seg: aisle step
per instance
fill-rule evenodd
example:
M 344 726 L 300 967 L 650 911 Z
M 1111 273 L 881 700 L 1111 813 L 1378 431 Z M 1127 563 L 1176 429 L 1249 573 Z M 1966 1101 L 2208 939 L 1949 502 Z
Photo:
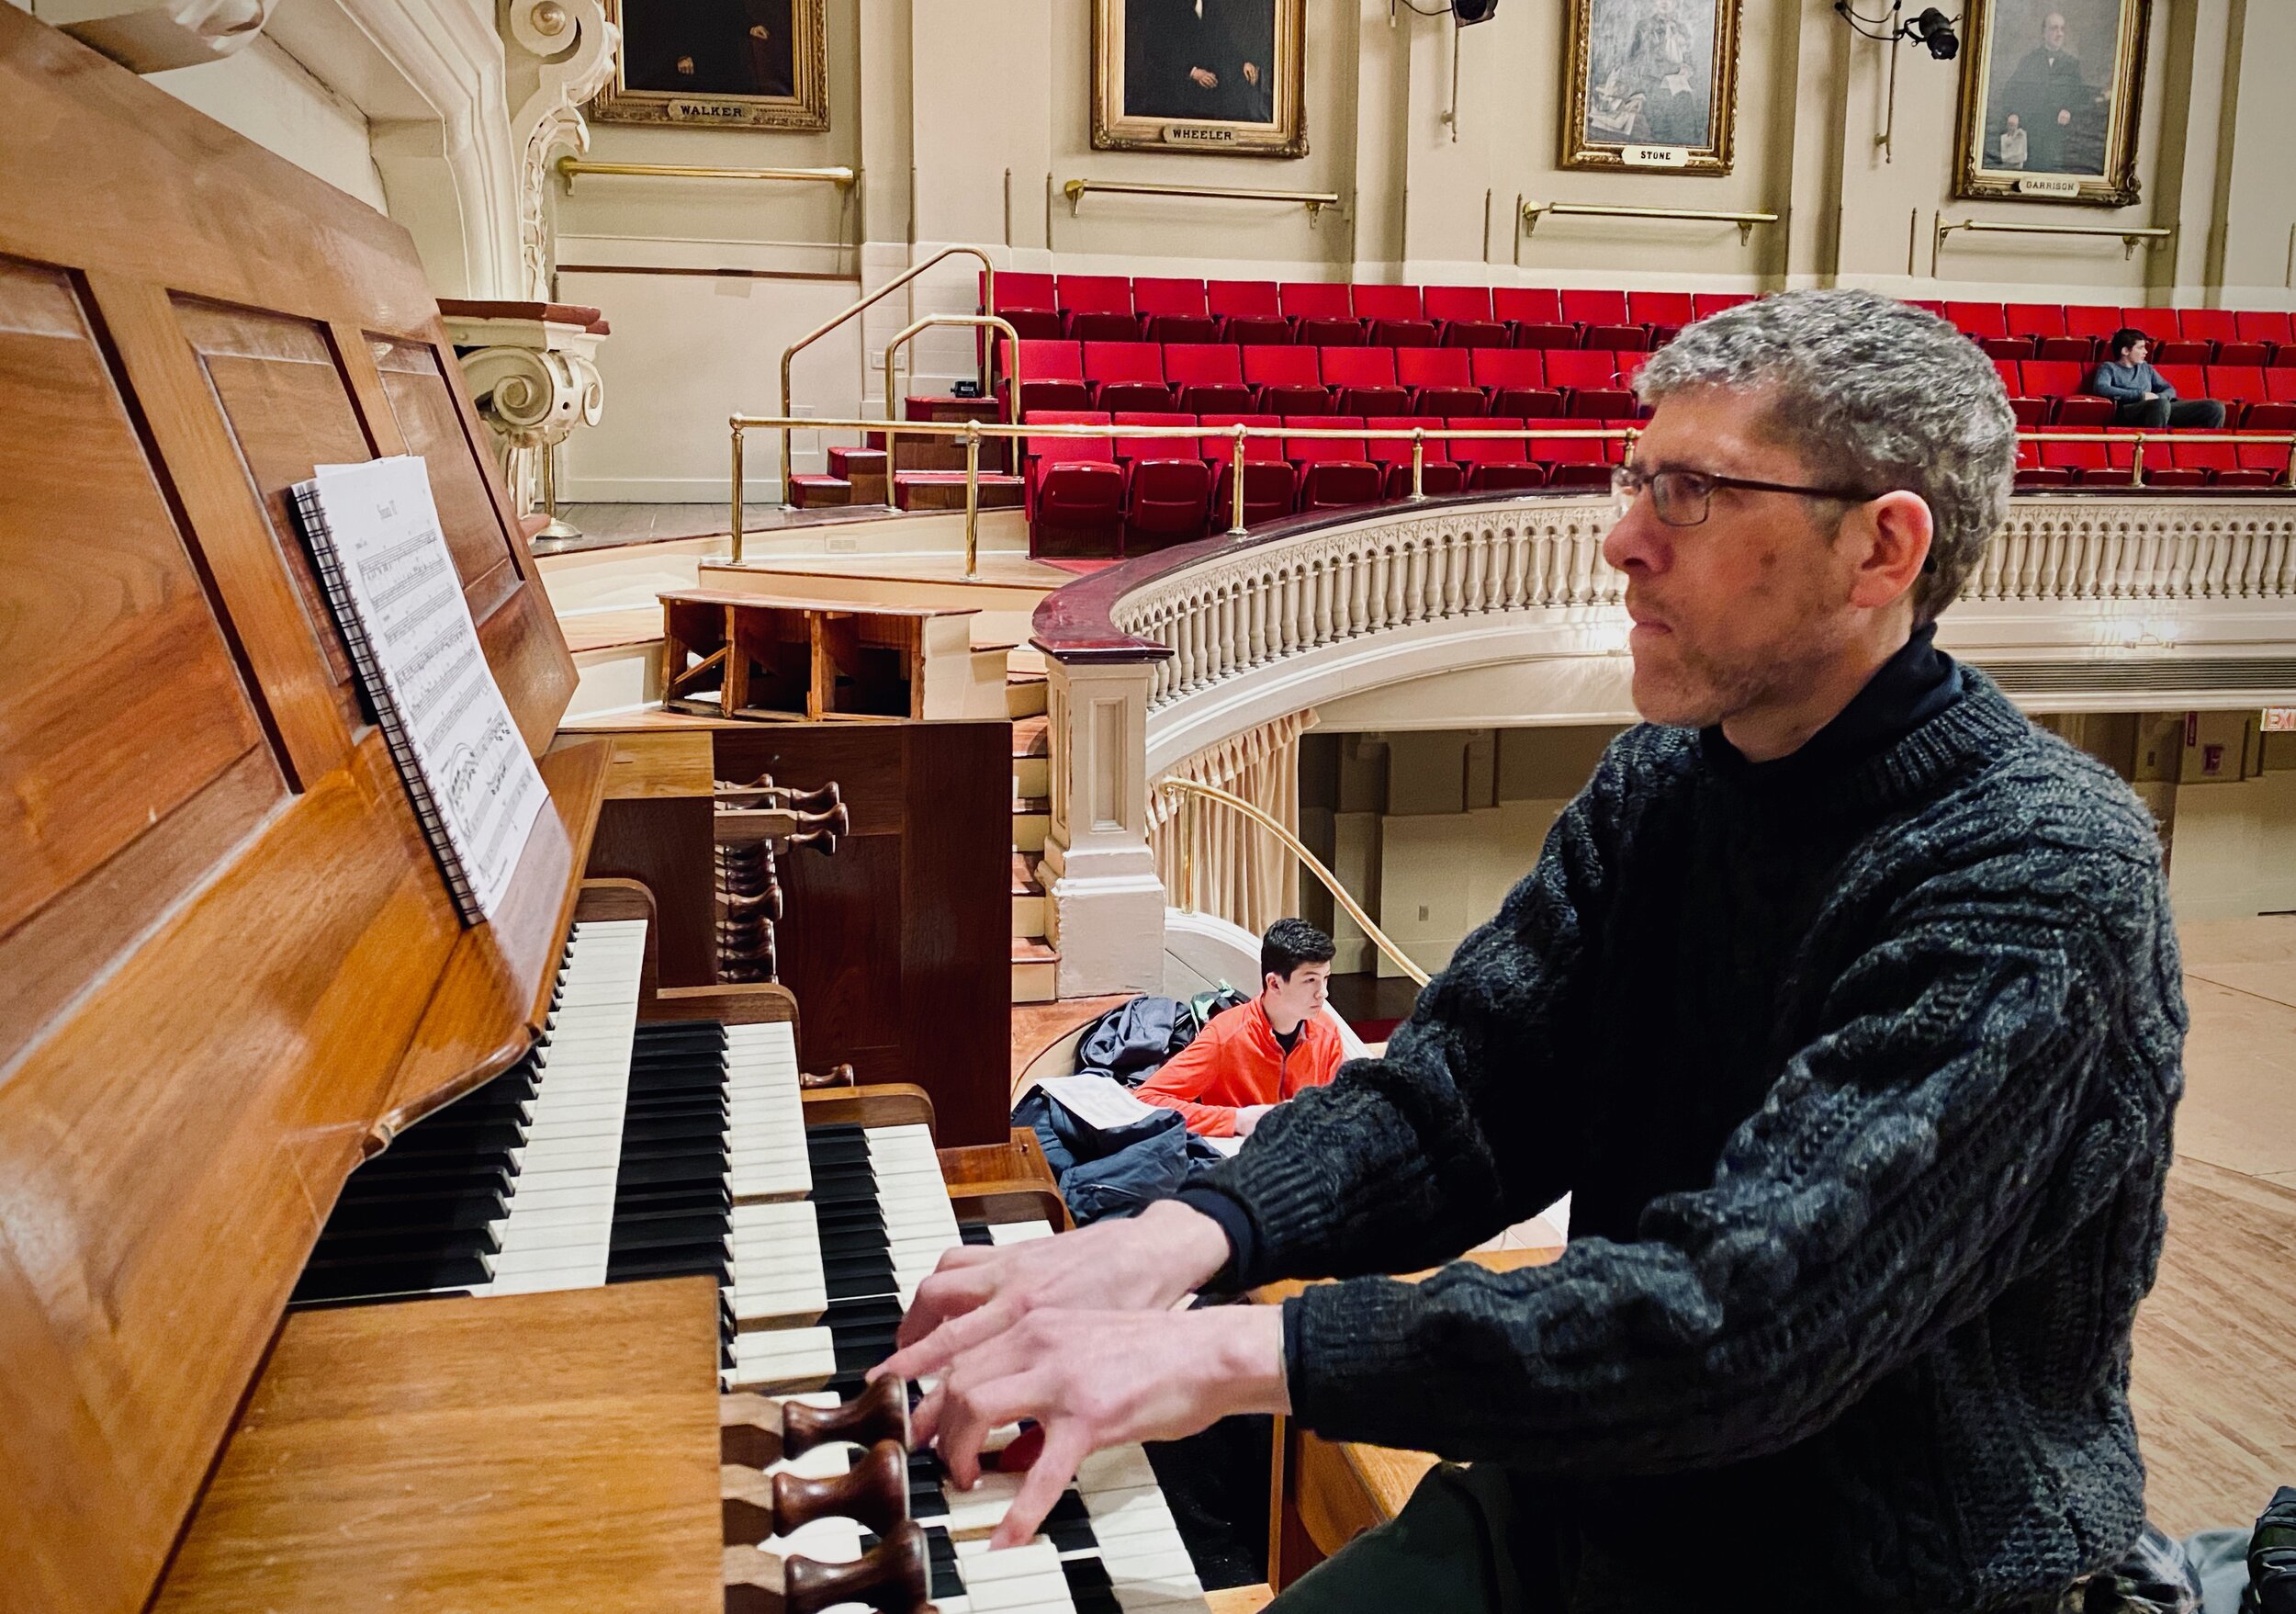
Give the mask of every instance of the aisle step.
M 966 502 L 965 478 L 962 470 L 903 470 L 893 474 L 894 506 L 905 510 L 962 510 Z M 1019 508 L 1024 501 L 1024 486 L 1020 477 L 984 471 L 979 478 L 981 509 Z
M 854 484 L 838 475 L 793 475 L 790 481 L 790 503 L 798 508 L 841 507 L 859 502 Z
M 1058 950 L 1042 942 L 1015 938 L 1012 943 L 1012 1000 L 1019 1004 L 1053 1001 L 1056 996 Z

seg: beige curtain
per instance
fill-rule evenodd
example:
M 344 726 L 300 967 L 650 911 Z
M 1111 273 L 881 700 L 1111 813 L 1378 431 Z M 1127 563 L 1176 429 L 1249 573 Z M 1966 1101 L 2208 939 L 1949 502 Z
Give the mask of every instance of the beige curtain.
M 1216 802 L 1194 797 L 1192 821 L 1195 907 L 1259 934 L 1278 919 L 1298 914 L 1299 870 L 1295 858 L 1274 836 L 1236 811 Z M 1299 824 L 1299 739 L 1316 720 L 1311 708 L 1269 721 L 1193 755 L 1165 774 L 1215 786 L 1249 801 L 1297 835 Z M 1182 797 L 1154 790 L 1149 807 L 1150 841 L 1171 904 L 1188 907 L 1187 894 L 1182 890 L 1182 832 L 1190 820 Z

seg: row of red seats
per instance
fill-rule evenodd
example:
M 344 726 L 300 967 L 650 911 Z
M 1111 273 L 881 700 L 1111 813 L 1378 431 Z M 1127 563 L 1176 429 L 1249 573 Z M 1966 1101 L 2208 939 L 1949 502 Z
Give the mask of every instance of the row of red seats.
M 1638 412 L 1631 379 L 1647 355 L 1638 352 L 1475 348 L 1249 346 L 1123 342 L 1025 340 L 1019 344 L 1020 403 L 1023 411 L 1093 409 L 1107 411 L 1247 411 L 1277 415 L 1379 414 L 1625 417 Z
M 1644 351 L 1661 344 L 1690 321 L 1753 299 L 1750 293 L 1673 293 L 1485 287 L 1425 287 L 1317 282 L 1238 281 L 999 273 L 992 308 L 1024 338 L 1093 341 L 1146 340 L 1170 344 L 1223 342 L 1236 345 L 1532 347 Z
M 1255 437 L 1247 439 L 1243 463 L 1246 525 L 1298 514 L 1343 509 L 1408 497 L 1412 490 L 1412 428 L 1447 425 L 1465 430 L 1520 430 L 1525 421 L 1476 415 L 1447 421 L 1417 416 L 1299 415 L 1049 410 L 1030 412 L 1030 424 L 1070 423 L 1110 427 L 1109 436 L 1030 436 L 1025 450 L 1026 506 L 1038 553 L 1121 545 L 1130 554 L 1202 537 L 1210 525 L 1226 529 L 1234 499 L 1233 438 L 1219 430 L 1238 425 L 1324 431 L 1360 430 L 1357 437 Z M 1425 444 L 1421 484 L 1427 494 L 1564 487 L 1602 488 L 1623 455 L 1623 438 L 1464 439 Z M 1203 437 L 1127 435 L 1124 429 L 1202 426 Z M 1633 425 L 1633 421 L 1584 422 L 1584 427 Z
M 2155 434 L 2147 436 L 2142 484 L 2148 489 L 2235 488 L 2265 489 L 2286 485 L 2290 468 L 2290 449 L 2287 444 L 2240 442 L 2211 434 L 2184 432 L 2164 440 Z M 2054 442 L 2024 440 L 2020 445 L 2016 485 L 2023 489 L 2131 484 L 2134 479 L 2137 432 L 2131 427 L 2110 431 L 2105 441 Z
M 2213 399 L 2225 404 L 2225 427 L 2252 431 L 2296 431 L 2296 367 L 2170 365 L 2157 367 L 2182 399 Z M 2091 367 L 2068 361 L 1995 359 L 2020 427 L 2110 425 L 2116 408 L 2110 399 L 2080 392 L 2088 381 Z
M 2149 360 L 2155 365 L 2178 364 L 2296 367 L 2296 343 L 2289 312 L 2159 307 L 1989 303 L 1923 300 L 1917 303 L 1941 315 L 1998 358 L 2054 360 L 2085 363 L 2110 356 L 2103 348 L 2123 328 L 2144 331 L 2155 343 Z
M 1039 275 L 1010 272 L 997 275 L 993 308 L 1025 338 L 1198 344 L 1572 348 L 1642 351 L 1662 344 L 1684 324 L 1750 299 L 1756 294 L 1221 280 L 1146 277 Z M 2157 343 L 2152 362 L 2296 367 L 2296 326 L 2288 311 L 1913 299 L 1969 334 L 1996 357 L 2089 363 L 2104 356 L 2103 344 L 2123 326 L 2144 330 Z
M 1352 437 L 1248 437 L 1244 460 L 1245 525 L 1400 500 L 1412 493 L 1412 430 L 1442 426 L 1461 430 L 1523 430 L 1536 424 L 1522 418 L 1257 414 L 1051 410 L 1030 412 L 1027 423 L 1106 426 L 1105 436 L 1029 436 L 1023 463 L 1026 505 L 1037 553 L 1140 553 L 1225 530 L 1234 503 L 1234 425 L 1363 433 Z M 1466 438 L 1424 443 L 1421 483 L 1425 494 L 1604 487 L 1626 451 L 1623 439 L 1532 437 L 1525 439 Z M 2168 439 L 2148 434 L 2143 486 L 2155 489 L 2268 489 L 2288 484 L 2290 447 L 2188 431 Z M 2139 433 L 2113 428 L 2099 442 L 2020 442 L 2015 480 L 2023 489 L 2132 485 Z M 1143 427 L 1201 427 L 1197 436 L 1145 436 Z M 1625 428 L 1636 421 L 1576 422 L 1570 429 Z

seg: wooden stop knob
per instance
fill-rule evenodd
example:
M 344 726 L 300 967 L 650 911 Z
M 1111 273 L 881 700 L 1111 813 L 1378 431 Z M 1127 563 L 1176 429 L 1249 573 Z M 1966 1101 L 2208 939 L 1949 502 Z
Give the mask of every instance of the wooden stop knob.
M 724 1541 L 728 1545 L 755 1544 L 773 1536 L 786 1536 L 820 1517 L 850 1518 L 872 1532 L 885 1537 L 908 1517 L 907 1454 L 893 1440 L 878 1441 L 848 1473 L 814 1479 L 786 1473 L 769 1477 L 754 1469 L 729 1464 L 720 1468 Z
M 725 1557 L 724 1588 L 726 1614 L 816 1614 L 838 1604 L 861 1603 L 884 1614 L 922 1614 L 930 1608 L 929 1559 L 924 1531 L 911 1521 L 896 1525 L 874 1550 L 850 1563 L 826 1563 L 799 1555 L 779 1558 L 746 1546 L 727 1547 Z

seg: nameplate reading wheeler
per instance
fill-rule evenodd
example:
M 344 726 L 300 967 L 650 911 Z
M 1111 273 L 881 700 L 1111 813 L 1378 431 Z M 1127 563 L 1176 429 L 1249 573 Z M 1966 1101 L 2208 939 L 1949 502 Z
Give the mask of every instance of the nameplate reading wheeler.
M 424 460 L 406 455 L 360 464 L 322 466 L 295 491 L 298 514 L 397 763 L 466 922 L 490 920 L 508 888 L 524 843 L 547 793 L 484 655 L 436 510 Z

